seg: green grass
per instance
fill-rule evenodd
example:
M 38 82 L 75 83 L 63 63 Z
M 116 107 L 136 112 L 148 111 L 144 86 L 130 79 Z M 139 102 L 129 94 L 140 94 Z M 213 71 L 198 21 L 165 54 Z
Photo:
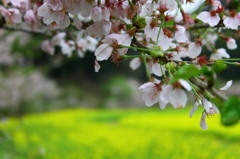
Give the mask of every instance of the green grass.
M 163 111 L 156 109 L 132 110 L 95 110 L 76 109 L 47 113 L 39 115 L 30 115 L 25 117 L 21 120 L 12 119 L 6 122 L 0 123 L 0 159 L 95 159 L 174 159 L 172 158 L 195 159 L 203 158 L 210 159 L 238 159 L 240 156 L 240 125 L 229 127 L 225 127 L 221 126 L 218 115 L 208 119 L 209 130 L 203 131 L 199 126 L 199 122 L 201 114 L 200 110 L 195 114 L 193 118 L 189 119 L 189 109 L 181 109 L 177 110 L 169 109 Z

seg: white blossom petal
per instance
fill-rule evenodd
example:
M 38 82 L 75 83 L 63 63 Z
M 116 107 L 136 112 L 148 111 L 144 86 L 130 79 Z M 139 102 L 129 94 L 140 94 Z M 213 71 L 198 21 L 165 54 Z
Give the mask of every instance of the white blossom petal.
M 229 81 L 228 81 L 224 87 L 220 88 L 220 90 L 226 90 L 230 88 L 232 84 L 233 81 L 231 80 Z
M 95 54 L 97 60 L 100 61 L 106 60 L 110 57 L 113 50 L 114 49 L 110 46 L 108 45 L 110 44 L 102 44 L 96 49 Z
M 209 112 L 210 114 L 210 110 L 213 106 L 212 103 L 208 101 L 208 100 L 204 98 L 203 100 L 203 104 L 204 108 L 208 114 Z
M 156 63 L 153 63 L 152 70 L 153 73 L 157 76 L 161 77 L 162 75 L 161 66 L 158 62 L 154 62 Z
M 226 19 L 225 18 L 223 22 L 225 26 L 225 27 L 230 29 L 237 30 L 238 28 L 239 23 L 237 19 L 238 18 L 228 17 Z
M 192 89 L 192 88 L 189 83 L 185 80 L 180 79 L 179 81 L 184 88 L 188 91 L 191 91 Z
M 141 59 L 139 58 L 133 58 L 130 63 L 130 68 L 133 70 L 135 70 L 140 67 L 141 63 Z
M 202 47 L 194 42 L 189 44 L 188 53 L 190 58 L 195 58 L 201 54 L 202 48 Z
M 208 129 L 208 127 L 206 123 L 206 116 L 207 116 L 206 112 L 203 112 L 200 123 L 201 128 L 204 130 Z
M 146 83 L 141 86 L 140 86 L 139 90 L 143 93 L 142 98 L 145 103 L 146 106 L 151 106 L 156 103 L 158 102 L 159 96 L 160 91 L 158 87 L 155 83 L 149 82 L 147 83 Z
M 232 38 L 229 38 L 227 41 L 227 45 L 228 49 L 232 50 L 237 49 L 237 47 L 236 40 Z
M 180 89 L 173 89 L 173 90 L 169 92 L 169 100 L 170 102 L 173 106 L 175 108 L 185 107 L 187 103 L 187 96 L 184 90 Z
M 95 60 L 95 65 L 94 66 L 95 72 L 99 72 L 99 71 L 101 67 L 97 60 Z

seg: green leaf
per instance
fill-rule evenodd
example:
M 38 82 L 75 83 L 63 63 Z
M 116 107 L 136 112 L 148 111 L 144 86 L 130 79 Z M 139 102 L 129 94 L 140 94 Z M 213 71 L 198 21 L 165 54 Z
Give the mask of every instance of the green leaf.
M 206 76 L 211 76 L 213 72 L 206 66 L 203 66 L 201 69 L 202 74 Z
M 180 79 L 187 79 L 191 78 L 195 76 L 197 76 L 201 74 L 201 72 L 195 65 L 191 64 L 192 65 L 186 65 L 182 66 L 177 70 L 173 76 L 173 79 L 169 82 L 172 83 L 173 83 L 179 80 Z
M 221 110 L 220 108 L 221 114 L 221 120 L 224 125 L 232 125 L 237 123 L 240 119 L 240 101 L 239 97 L 235 96 L 230 97 L 224 104 L 224 106 Z
M 215 72 L 220 72 L 226 69 L 227 67 L 227 65 L 221 60 L 216 61 L 213 65 L 212 68 L 212 70 Z

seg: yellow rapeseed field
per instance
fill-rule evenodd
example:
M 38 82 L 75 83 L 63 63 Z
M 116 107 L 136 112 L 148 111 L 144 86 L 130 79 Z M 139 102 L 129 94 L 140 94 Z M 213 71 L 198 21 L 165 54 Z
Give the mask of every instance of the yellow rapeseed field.
M 190 109 L 177 109 L 179 110 L 168 109 L 164 111 L 149 108 L 140 110 L 98 110 L 76 109 L 60 111 L 36 115 L 29 115 L 20 120 L 18 119 L 12 119 L 0 122 L 0 159 L 182 159 L 236 159 L 240 158 L 240 124 L 230 127 L 223 127 L 220 123 L 219 116 L 214 116 L 207 120 L 209 129 L 204 131 L 199 127 L 199 122 L 201 114 L 201 109 L 192 118 L 188 118 Z

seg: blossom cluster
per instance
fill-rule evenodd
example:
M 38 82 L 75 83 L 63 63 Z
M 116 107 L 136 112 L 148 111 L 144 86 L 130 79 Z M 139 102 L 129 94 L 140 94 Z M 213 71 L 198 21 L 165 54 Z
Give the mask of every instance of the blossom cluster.
M 27 0 L 2 0 L 0 8 L 1 14 L 5 21 L 5 26 L 16 26 L 26 28 L 33 32 L 41 30 L 41 32 L 52 37 L 42 42 L 42 49 L 46 52 L 52 55 L 55 53 L 55 47 L 59 46 L 65 55 L 70 56 L 76 51 L 81 58 L 88 51 L 94 52 L 96 59 L 94 63 L 95 72 L 99 72 L 101 66 L 99 62 L 110 59 L 114 62 L 118 63 L 125 59 L 132 58 L 130 66 L 134 71 L 143 63 L 146 68 L 146 74 L 150 81 L 142 85 L 138 88 L 142 93 L 142 98 L 147 106 L 151 106 L 158 102 L 162 110 L 170 103 L 174 108 L 185 107 L 188 101 L 188 97 L 187 93 L 193 93 L 196 98 L 196 102 L 191 111 L 190 117 L 200 104 L 204 109 L 200 124 L 203 129 L 207 128 L 205 121 L 206 116 L 219 112 L 217 102 L 213 99 L 218 98 L 224 101 L 221 91 L 225 90 L 230 87 L 231 82 L 228 82 L 226 86 L 216 91 L 214 84 L 216 78 L 215 73 L 219 71 L 225 64 L 236 64 L 226 61 L 231 57 L 225 48 L 216 48 L 215 44 L 218 39 L 224 41 L 228 50 L 233 50 L 237 48 L 236 40 L 238 29 L 240 25 L 240 14 L 233 10 L 228 10 L 223 7 L 220 1 L 216 0 L 210 0 L 193 2 L 192 0 L 37 0 L 33 1 Z M 210 55 L 203 52 L 203 48 L 209 49 Z M 135 50 L 134 55 L 128 52 L 129 49 Z M 200 4 L 196 7 L 196 3 Z

